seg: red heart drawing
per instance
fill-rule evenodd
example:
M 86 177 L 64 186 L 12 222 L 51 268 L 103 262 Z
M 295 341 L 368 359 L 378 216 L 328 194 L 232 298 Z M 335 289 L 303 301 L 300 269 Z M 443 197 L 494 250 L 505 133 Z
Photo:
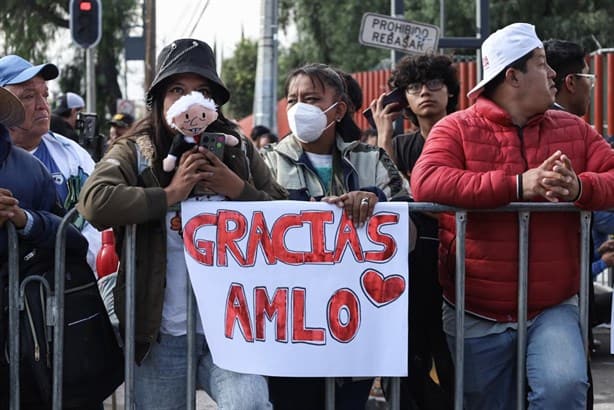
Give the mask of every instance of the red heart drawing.
M 376 270 L 368 269 L 361 274 L 361 285 L 365 294 L 374 305 L 379 308 L 393 302 L 401 296 L 405 289 L 405 280 L 402 276 L 395 274 L 384 278 L 384 275 Z

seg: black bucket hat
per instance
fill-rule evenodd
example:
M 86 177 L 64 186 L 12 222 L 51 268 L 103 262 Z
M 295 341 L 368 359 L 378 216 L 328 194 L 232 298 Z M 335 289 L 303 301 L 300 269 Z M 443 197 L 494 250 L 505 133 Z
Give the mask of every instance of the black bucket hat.
M 230 95 L 228 90 L 216 72 L 215 58 L 212 50 L 208 44 L 199 40 L 193 39 L 179 39 L 168 45 L 162 49 L 158 57 L 156 74 L 148 91 L 146 96 L 148 104 L 151 103 L 155 89 L 166 79 L 175 74 L 192 73 L 200 75 L 207 79 L 211 84 L 212 88 L 213 98 L 220 107 L 229 100 Z

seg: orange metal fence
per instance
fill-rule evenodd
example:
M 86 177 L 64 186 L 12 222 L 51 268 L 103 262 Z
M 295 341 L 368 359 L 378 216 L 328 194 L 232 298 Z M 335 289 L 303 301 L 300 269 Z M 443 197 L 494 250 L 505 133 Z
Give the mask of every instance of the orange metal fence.
M 605 136 L 614 136 L 614 49 L 600 49 L 590 54 L 589 63 L 591 67 L 591 72 L 595 74 L 596 78 L 591 113 L 585 117 L 595 128 L 599 133 Z

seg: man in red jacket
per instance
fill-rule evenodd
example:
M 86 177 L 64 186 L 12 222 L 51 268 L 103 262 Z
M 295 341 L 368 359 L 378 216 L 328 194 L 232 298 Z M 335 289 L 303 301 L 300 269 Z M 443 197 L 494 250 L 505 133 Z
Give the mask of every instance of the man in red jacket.
M 496 208 L 517 201 L 571 202 L 583 209 L 602 209 L 614 207 L 614 151 L 583 119 L 562 111 L 548 110 L 555 100 L 554 70 L 548 66 L 542 44 L 531 24 L 514 23 L 494 33 L 482 44 L 482 64 L 485 78 L 467 95 L 476 102 L 472 107 L 446 116 L 434 126 L 411 176 L 411 186 L 416 200 L 434 202 L 472 209 Z M 579 321 L 578 305 L 579 273 L 579 218 L 576 212 L 533 212 L 530 221 L 527 351 L 526 370 L 529 392 L 527 399 L 531 408 L 550 409 L 584 409 L 588 384 L 585 355 Z M 512 409 L 516 407 L 516 365 L 518 262 L 518 223 L 516 213 L 474 213 L 469 214 L 465 242 L 466 280 L 464 382 L 464 409 Z M 453 215 L 443 213 L 440 218 L 439 278 L 444 290 L 443 323 L 452 352 L 455 341 L 455 223 Z

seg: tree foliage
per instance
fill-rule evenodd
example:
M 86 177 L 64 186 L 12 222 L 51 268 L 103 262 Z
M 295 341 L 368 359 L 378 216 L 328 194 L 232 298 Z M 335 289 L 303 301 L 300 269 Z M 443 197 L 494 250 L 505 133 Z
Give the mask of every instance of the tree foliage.
M 492 32 L 513 22 L 528 22 L 535 25 L 538 35 L 541 39 L 557 38 L 577 42 L 584 46 L 588 52 L 597 49 L 599 43 L 603 48 L 614 46 L 614 27 L 608 18 L 614 11 L 614 3 L 610 0 L 491 0 L 489 6 L 489 31 Z M 445 0 L 445 7 L 446 18 L 444 32 L 446 37 L 476 36 L 476 22 L 475 18 L 476 0 Z M 439 25 L 439 1 L 433 0 L 405 0 L 405 16 L 409 19 L 426 22 Z
M 5 35 L 4 43 L 0 44 L 2 55 L 17 54 L 35 63 L 50 61 L 58 65 L 61 71 L 59 81 L 62 90 L 70 90 L 85 95 L 84 81 L 85 69 L 84 51 L 71 41 L 68 33 L 69 23 L 69 0 L 2 0 L 2 14 L 0 14 L 0 29 Z M 119 66 L 124 47 L 123 43 L 124 33 L 135 23 L 138 13 L 139 0 L 103 0 L 102 5 L 102 38 L 97 47 L 96 78 L 97 112 L 102 116 L 115 111 L 116 99 L 121 98 L 121 93 L 118 82 Z M 75 54 L 71 62 L 63 64 L 52 55 L 55 49 L 61 57 L 71 56 L 71 51 Z
M 278 95 L 283 95 L 282 85 L 288 72 L 308 62 L 321 62 L 338 67 L 348 72 L 364 71 L 380 67 L 390 55 L 389 51 L 361 45 L 358 40 L 362 16 L 366 11 L 390 15 L 390 0 L 279 0 L 280 28 L 285 30 L 294 25 L 298 34 L 295 42 L 288 47 L 280 49 L 278 64 Z M 490 32 L 513 22 L 525 21 L 535 24 L 540 39 L 559 38 L 579 42 L 589 51 L 596 49 L 598 43 L 603 47 L 614 47 L 614 25 L 608 22 L 608 16 L 614 15 L 614 0 L 491 0 L 488 11 Z M 240 118 L 252 112 L 257 56 L 256 42 L 243 39 L 238 45 L 234 56 L 225 60 L 222 74 L 233 95 L 230 107 L 234 116 Z M 476 30 L 476 0 L 445 0 L 445 24 L 443 30 L 445 37 L 475 37 Z M 440 0 L 404 0 L 404 17 L 410 20 L 440 25 Z M 466 54 L 473 50 L 448 50 L 449 53 Z
M 614 46 L 614 27 L 609 18 L 614 12 L 614 2 L 607 0 L 521 0 L 512 1 L 493 0 L 490 7 L 491 25 L 492 30 L 499 28 L 516 21 L 525 21 L 535 24 L 538 34 L 542 39 L 557 38 L 578 42 L 584 46 L 586 50 L 591 51 L 599 48 L 598 44 L 605 48 Z
M 358 41 L 363 13 L 370 12 L 385 14 L 390 14 L 390 0 L 341 0 L 335 1 L 313 0 L 280 0 L 280 27 L 284 29 L 295 23 L 298 35 L 297 42 L 281 54 L 280 73 L 284 73 L 291 69 L 309 62 L 318 62 L 332 65 L 349 72 L 359 71 L 372 68 L 389 55 L 388 51 L 376 48 L 362 46 Z
M 371 69 L 381 59 L 387 57 L 387 51 L 360 45 L 358 39 L 361 18 L 366 11 L 390 15 L 390 0 L 342 0 L 335 2 L 320 0 L 280 0 L 280 24 L 282 28 L 295 23 L 299 34 L 298 41 L 287 50 L 280 64 L 287 68 L 311 61 L 316 61 L 331 64 L 351 72 Z M 488 13 L 491 32 L 508 24 L 521 21 L 533 23 L 542 39 L 559 38 L 579 42 L 589 51 L 596 49 L 598 44 L 604 47 L 614 47 L 614 27 L 608 17 L 614 14 L 614 0 L 490 0 Z M 443 29 L 445 37 L 472 37 L 476 35 L 476 0 L 444 0 L 446 20 Z M 411 20 L 440 25 L 440 0 L 404 0 L 404 16 Z
M 243 38 L 236 45 L 234 54 L 231 58 L 223 60 L 222 69 L 222 79 L 231 92 L 231 98 L 225 110 L 227 115 L 239 119 L 251 114 L 253 107 L 257 61 L 258 46 L 257 41 Z

